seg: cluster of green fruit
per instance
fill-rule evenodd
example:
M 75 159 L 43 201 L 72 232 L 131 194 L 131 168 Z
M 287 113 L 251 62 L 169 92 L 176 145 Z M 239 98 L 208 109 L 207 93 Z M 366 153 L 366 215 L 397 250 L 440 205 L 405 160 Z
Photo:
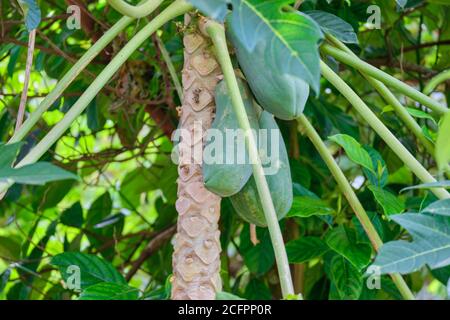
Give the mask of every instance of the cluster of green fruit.
M 238 82 L 248 118 L 251 126 L 256 132 L 261 129 L 266 129 L 268 132 L 279 129 L 274 117 L 286 120 L 293 120 L 302 114 L 309 92 L 309 86 L 301 79 L 266 67 L 265 55 L 267 44 L 261 43 L 250 53 L 233 34 L 231 29 L 229 37 L 233 43 L 240 66 L 249 84 L 238 78 Z M 229 197 L 236 212 L 246 221 L 261 227 L 266 227 L 265 215 L 259 200 L 257 185 L 253 176 L 251 164 L 247 161 L 243 164 L 213 163 L 204 163 L 203 168 L 204 183 L 207 189 L 223 197 Z M 277 166 L 277 172 L 272 175 L 266 175 L 267 181 L 278 219 L 282 219 L 291 208 L 293 196 L 291 173 L 285 144 L 280 133 L 276 160 L 277 164 L 271 163 L 264 165 Z M 216 87 L 216 117 L 211 127 L 225 134 L 226 130 L 238 130 L 239 126 L 237 118 L 233 111 L 231 98 L 224 80 Z M 268 155 L 271 151 L 271 139 L 267 139 L 265 143 L 258 143 L 260 155 Z M 236 146 L 232 149 L 237 153 L 240 149 Z M 256 102 L 257 101 L 264 108 L 262 109 Z M 234 159 L 239 158 L 236 153 Z M 247 153 L 245 159 L 249 158 Z

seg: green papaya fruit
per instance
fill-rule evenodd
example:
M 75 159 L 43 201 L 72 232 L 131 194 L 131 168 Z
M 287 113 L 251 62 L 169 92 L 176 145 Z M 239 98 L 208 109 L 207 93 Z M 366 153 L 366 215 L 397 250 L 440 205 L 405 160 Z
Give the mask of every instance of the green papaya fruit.
M 287 214 L 291 207 L 293 199 L 293 192 L 291 175 L 288 156 L 284 142 L 279 129 L 273 115 L 263 110 L 260 117 L 259 122 L 260 129 L 267 129 L 268 135 L 266 144 L 258 134 L 258 145 L 260 152 L 260 156 L 266 173 L 266 177 L 278 219 L 280 220 Z M 267 226 L 263 209 L 260 203 L 258 191 L 254 177 L 252 176 L 245 185 L 240 192 L 230 197 L 231 202 L 238 215 L 246 221 L 261 227 Z M 275 141 L 278 141 L 278 150 L 272 150 L 272 146 L 276 149 Z M 271 134 L 275 134 L 273 141 Z M 259 133 L 264 135 L 265 133 Z
M 252 168 L 249 159 L 248 153 L 245 146 L 245 138 L 243 133 L 240 129 L 237 118 L 232 107 L 231 99 L 225 81 L 221 81 L 216 87 L 215 93 L 216 107 L 216 115 L 210 130 L 208 130 L 207 141 L 203 153 L 203 178 L 205 187 L 210 191 L 222 197 L 228 197 L 240 191 L 252 174 Z M 250 91 L 244 80 L 237 77 L 238 84 L 251 127 L 257 130 L 258 126 L 258 119 L 253 105 L 254 101 Z
M 270 61 L 271 44 L 270 41 L 258 43 L 252 52 L 247 51 L 246 47 L 243 45 L 233 31 L 233 24 L 228 21 L 228 37 L 235 48 L 239 64 L 254 95 L 259 104 L 267 111 L 279 118 L 285 120 L 291 120 L 297 118 L 302 114 L 309 95 L 309 85 L 301 79 L 292 75 L 283 72 L 274 66 L 275 64 Z

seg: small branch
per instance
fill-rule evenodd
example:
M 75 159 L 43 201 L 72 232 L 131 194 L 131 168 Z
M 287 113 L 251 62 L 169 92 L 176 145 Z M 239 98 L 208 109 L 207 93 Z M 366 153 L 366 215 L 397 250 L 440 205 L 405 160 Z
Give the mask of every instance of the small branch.
M 170 55 L 161 39 L 158 35 L 154 35 L 159 49 L 166 64 L 171 77 L 176 89 L 178 96 L 181 102 L 183 99 L 183 90 L 175 68 L 172 62 Z
M 0 43 L 6 43 L 4 44 L 11 43 L 24 47 L 28 47 L 28 44 L 19 40 L 13 38 L 5 37 L 1 37 L 0 39 Z M 35 44 L 35 49 L 37 49 L 43 52 L 48 54 L 61 56 L 60 53 L 55 51 L 51 49 L 41 45 Z M 74 59 L 77 59 L 73 57 L 71 57 Z
M 28 51 L 27 55 L 26 68 L 25 74 L 24 85 L 21 97 L 15 128 L 16 133 L 22 125 L 25 113 L 26 105 L 28 94 L 28 90 L 30 78 L 31 70 L 33 63 L 33 58 L 35 43 L 36 33 L 36 29 L 31 30 L 29 33 Z
M 146 247 L 141 253 L 138 259 L 133 262 L 130 270 L 125 277 L 128 282 L 137 272 L 145 261 L 156 251 L 168 240 L 175 234 L 176 230 L 176 225 L 174 225 L 169 228 L 156 235 L 149 243 Z

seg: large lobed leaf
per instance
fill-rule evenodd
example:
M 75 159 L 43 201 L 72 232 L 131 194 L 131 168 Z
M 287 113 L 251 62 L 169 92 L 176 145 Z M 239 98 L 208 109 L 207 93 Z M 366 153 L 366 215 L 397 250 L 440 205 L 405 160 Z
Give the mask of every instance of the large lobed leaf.
M 389 242 L 383 245 L 373 265 L 378 267 L 382 274 L 398 272 L 404 274 L 413 272 L 426 265 L 433 269 L 443 267 L 450 264 L 450 219 L 446 216 L 436 216 L 426 214 L 407 213 L 390 217 L 399 224 L 409 232 L 413 238 L 412 242 L 401 240 Z
M 317 94 L 319 91 L 320 83 L 320 58 L 318 48 L 319 43 L 323 38 L 323 34 L 316 22 L 307 15 L 300 12 L 287 12 L 283 9 L 288 7 L 292 1 L 286 0 L 265 1 L 261 0 L 231 0 L 233 11 L 228 21 L 233 33 L 250 54 L 258 46 L 264 46 L 264 50 L 266 65 L 278 69 L 282 72 L 302 79 L 310 85 Z

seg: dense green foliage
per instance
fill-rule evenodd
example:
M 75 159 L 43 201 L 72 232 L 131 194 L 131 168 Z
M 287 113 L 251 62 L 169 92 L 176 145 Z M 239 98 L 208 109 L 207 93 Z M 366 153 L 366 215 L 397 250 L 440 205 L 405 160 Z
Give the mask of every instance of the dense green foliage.
M 257 103 L 278 118 L 276 122 L 268 111 L 261 114 L 280 128 L 289 159 L 282 159 L 285 169 L 280 175 L 267 178 L 280 222 L 296 289 L 306 299 L 402 299 L 402 294 L 388 274 L 402 273 L 407 284 L 418 298 L 447 298 L 450 275 L 450 201 L 438 199 L 431 191 L 440 187 L 449 188 L 450 137 L 450 112 L 443 116 L 399 92 L 393 91 L 407 110 L 406 117 L 398 115 L 394 106 L 386 102 L 358 71 L 321 52 L 319 47 L 330 35 L 347 44 L 358 57 L 424 93 L 431 79 L 450 68 L 450 7 L 445 0 L 362 1 L 350 0 L 261 1 L 256 0 L 190 0 L 202 13 L 225 22 L 236 66 L 240 66 Z M 44 155 L 39 162 L 18 168 L 13 168 L 65 115 L 103 69 L 135 34 L 172 1 L 163 1 L 163 6 L 147 18 L 135 20 L 97 56 L 47 111 L 22 143 L 6 144 L 13 134 L 25 76 L 28 35 L 37 27 L 36 44 L 28 94 L 27 117 L 85 51 L 122 17 L 104 1 L 78 1 L 83 7 L 81 29 L 68 28 L 67 1 L 0 1 L 0 184 L 14 183 L 0 202 L 0 299 L 169 299 L 170 293 L 172 239 L 177 221 L 176 196 L 177 166 L 171 162 L 172 144 L 170 136 L 178 124 L 177 108 L 182 102 L 173 83 L 174 71 L 180 77 L 183 63 L 183 33 L 182 16 L 166 24 L 137 49 L 65 133 Z M 264 216 L 249 165 L 226 172 L 226 168 L 206 168 L 214 178 L 214 170 L 225 170 L 228 180 L 215 180 L 213 187 L 228 196 L 240 191 L 234 198 L 222 200 L 220 227 L 223 291 L 217 298 L 282 299 L 271 237 L 267 228 L 256 227 L 257 243 L 252 242 L 250 221 L 264 227 Z M 341 76 L 406 148 L 439 181 L 424 184 L 362 117 L 345 97 L 321 75 L 320 58 Z M 295 119 L 303 112 L 308 117 L 347 178 L 384 245 L 376 252 L 373 241 L 324 161 Z M 450 100 L 450 82 L 445 79 L 430 90 L 431 97 L 445 107 Z M 403 122 L 405 118 L 415 121 L 435 152 L 430 152 Z M 379 30 L 371 25 L 369 5 L 382 7 Z M 217 97 L 219 108 L 218 119 L 225 116 L 226 97 L 219 87 Z M 380 288 L 371 289 L 367 284 L 373 280 L 373 270 L 379 271 Z M 246 193 L 250 199 L 239 204 L 236 199 Z M 237 127 L 236 119 L 227 118 L 231 127 Z M 224 129 L 224 123 L 216 123 L 215 128 Z M 237 174 L 242 180 L 230 180 Z

